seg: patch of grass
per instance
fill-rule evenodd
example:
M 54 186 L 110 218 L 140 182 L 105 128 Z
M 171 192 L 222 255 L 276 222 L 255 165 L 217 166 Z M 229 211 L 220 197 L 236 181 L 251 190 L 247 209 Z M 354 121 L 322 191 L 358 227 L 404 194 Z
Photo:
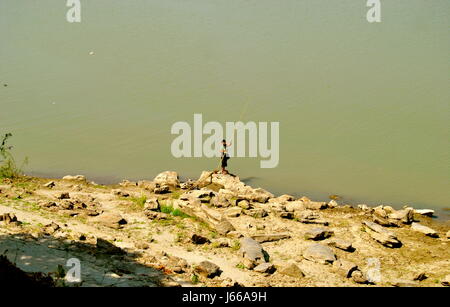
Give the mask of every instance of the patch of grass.
M 144 209 L 145 203 L 147 201 L 147 197 L 144 195 L 139 196 L 141 197 L 132 197 L 131 200 L 134 204 L 134 206 L 138 209 Z
M 236 268 L 242 269 L 246 269 L 245 265 L 242 263 L 238 263 L 236 266 Z
M 174 199 L 179 199 L 179 197 L 184 193 L 178 190 L 175 191 L 174 190 L 171 194 L 171 198 Z
M 160 211 L 163 213 L 172 215 L 173 216 L 177 216 L 183 218 L 189 218 L 190 216 L 186 214 L 181 210 L 177 208 L 178 209 L 174 209 L 171 203 L 169 204 L 166 202 L 162 202 L 160 207 Z
M 217 238 L 218 235 L 216 231 L 211 231 L 210 233 L 210 237 L 213 239 Z
M 11 151 L 13 147 L 8 145 L 8 139 L 13 135 L 10 133 L 6 133 L 3 137 L 0 143 L 0 178 L 7 178 L 12 179 L 19 178 L 22 174 L 21 167 L 17 166 Z M 28 162 L 26 157 L 22 166 Z
M 236 251 L 240 249 L 240 241 L 238 240 L 234 240 L 232 246 L 231 245 L 232 250 L 235 250 Z
M 193 284 L 197 284 L 199 282 L 199 278 L 198 275 L 194 274 L 193 273 L 191 277 L 191 281 Z

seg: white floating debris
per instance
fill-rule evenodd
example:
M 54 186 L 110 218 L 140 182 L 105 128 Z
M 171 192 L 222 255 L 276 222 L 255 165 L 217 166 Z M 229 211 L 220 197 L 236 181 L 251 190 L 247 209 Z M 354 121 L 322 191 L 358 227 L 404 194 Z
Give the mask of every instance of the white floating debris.
M 95 52 L 94 51 L 90 51 L 89 54 L 90 55 L 95 55 Z

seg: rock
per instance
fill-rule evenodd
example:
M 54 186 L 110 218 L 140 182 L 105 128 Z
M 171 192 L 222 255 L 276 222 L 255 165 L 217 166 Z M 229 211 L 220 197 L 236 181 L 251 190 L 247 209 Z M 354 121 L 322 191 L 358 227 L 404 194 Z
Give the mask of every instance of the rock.
M 328 208 L 328 204 L 325 202 L 317 202 L 312 201 L 304 203 L 306 208 L 307 209 L 316 210 L 320 210 Z
M 370 207 L 365 204 L 361 204 L 357 205 L 358 208 L 363 211 L 366 212 L 370 213 L 374 211 L 374 209 Z
M 57 224 L 53 222 L 49 224 L 44 226 L 43 230 L 45 234 L 50 235 L 54 234 L 56 231 L 60 229 L 60 226 Z
M 218 238 L 212 242 L 212 245 L 217 248 L 220 248 L 229 247 L 230 245 L 229 239 L 225 238 Z
M 155 197 L 146 200 L 144 206 L 144 210 L 157 211 L 161 210 L 160 209 L 160 205 L 158 199 Z
M 270 242 L 276 241 L 284 239 L 288 239 L 291 238 L 291 235 L 286 233 L 282 233 L 278 234 L 260 234 L 252 235 L 251 238 L 259 243 Z
M 432 216 L 434 215 L 435 211 L 430 209 L 415 209 L 414 212 L 415 213 L 425 216 L 433 217 Z
M 274 265 L 270 263 L 262 263 L 253 268 L 253 271 L 260 273 L 264 273 L 271 274 L 275 272 L 275 270 L 276 270 Z
M 72 175 L 67 175 L 62 178 L 63 180 L 80 181 L 86 181 L 86 177 L 82 175 L 70 176 Z
M 148 243 L 144 242 L 135 242 L 135 246 L 137 249 L 141 249 L 144 250 L 149 248 L 150 247 Z
M 438 237 L 438 233 L 434 230 L 426 226 L 419 224 L 421 223 L 414 223 L 416 222 L 412 223 L 411 228 L 412 230 L 420 232 L 428 236 L 437 238 Z
M 2 215 L 0 215 L 0 221 L 4 221 L 6 225 L 7 224 L 18 223 L 18 220 L 15 214 L 13 213 L 6 213 Z
M 386 219 L 387 218 L 380 217 L 376 215 L 374 215 L 373 218 L 373 222 L 385 227 L 399 227 L 399 225 L 398 221 L 394 221 Z
M 70 199 L 70 196 L 68 192 L 60 192 L 62 193 L 58 193 L 56 196 L 57 199 Z
M 48 183 L 44 184 L 44 187 L 51 188 L 52 188 L 56 185 L 54 181 L 49 181 L 51 182 L 46 182 Z
M 394 233 L 391 232 L 387 230 L 381 226 L 372 222 L 368 222 L 366 221 L 362 223 L 366 226 L 366 232 L 375 240 L 381 244 L 387 247 L 392 248 L 401 247 L 402 243 L 398 240 Z
M 427 273 L 422 272 L 417 274 L 416 274 L 413 279 L 413 280 L 418 281 L 422 281 L 428 278 L 429 277 L 425 274 Z
M 319 263 L 323 264 L 332 263 L 336 261 L 336 257 L 334 253 L 329 247 L 319 244 L 313 244 L 308 247 L 303 253 L 303 257 L 308 260 Z
M 268 214 L 268 213 L 265 209 L 261 208 L 255 208 L 248 210 L 244 210 L 244 213 L 249 216 L 256 218 L 262 218 L 267 216 Z
M 225 211 L 225 216 L 230 217 L 236 217 L 240 216 L 242 212 L 242 208 L 238 207 L 235 207 L 231 208 Z
M 338 206 L 338 202 L 337 204 L 336 200 L 332 200 L 328 202 L 328 208 L 337 208 Z
M 156 187 L 153 192 L 156 194 L 165 194 L 170 192 L 170 187 L 166 185 L 163 186 L 159 187 Z
M 244 258 L 243 263 L 248 269 L 252 269 L 257 265 L 266 262 L 265 252 L 261 246 L 258 242 L 252 239 L 247 237 L 240 240 L 240 249 L 239 251 L 242 257 Z
M 247 210 L 251 208 L 250 203 L 246 200 L 240 200 L 237 202 L 237 206 L 238 206 L 243 209 Z
M 285 210 L 288 212 L 292 212 L 305 210 L 306 207 L 302 201 L 293 201 L 285 204 Z
M 352 280 L 356 283 L 361 284 L 365 284 L 369 283 L 369 282 L 364 274 L 359 270 L 354 270 L 351 275 Z
M 122 180 L 119 184 L 120 186 L 125 187 L 134 187 L 138 186 L 138 183 L 132 181 L 126 180 Z
M 205 277 L 208 278 L 212 278 L 216 276 L 219 276 L 221 273 L 220 267 L 213 263 L 209 261 L 202 261 L 196 266 L 195 267 L 194 271 L 200 275 Z
M 400 221 L 405 224 L 409 224 L 413 222 L 414 214 L 414 210 L 411 208 L 404 208 L 406 209 L 399 210 L 392 213 L 388 214 L 388 218 L 391 219 Z
M 300 222 L 306 224 L 315 224 L 327 226 L 329 224 L 326 220 L 320 219 L 320 215 L 316 212 L 311 210 L 306 210 L 304 211 L 297 211 L 294 213 L 294 217 Z
M 450 229 L 446 234 L 446 238 L 449 239 L 450 239 Z
M 386 218 L 388 214 L 385 210 L 383 206 L 378 206 L 374 208 L 373 213 L 379 216 L 379 217 Z
M 351 277 L 353 272 L 358 269 L 357 265 L 352 262 L 346 260 L 340 259 L 333 262 L 333 268 L 342 276 L 346 278 L 350 278 Z
M 293 219 L 294 218 L 294 214 L 293 212 L 281 211 L 279 213 L 278 211 L 278 216 L 281 218 L 289 219 Z
M 281 268 L 278 272 L 281 274 L 296 278 L 301 278 L 305 276 L 305 275 L 299 267 L 294 263 L 291 263 Z
M 333 231 L 327 230 L 326 229 L 317 227 L 309 230 L 304 233 L 304 235 L 305 239 L 310 240 L 323 240 L 332 236 L 334 233 Z
M 441 284 L 444 286 L 449 287 L 450 285 L 450 275 L 446 275 L 441 281 Z
M 225 235 L 236 230 L 234 227 L 228 220 L 224 219 L 218 223 L 215 227 L 216 230 L 219 234 L 224 235 Z
M 124 224 L 127 224 L 127 222 L 120 214 L 116 213 L 104 213 L 94 218 L 94 221 L 98 222 L 104 226 L 112 228 L 117 229 L 121 228 Z
M 211 198 L 215 196 L 215 193 L 211 190 L 203 189 L 201 190 L 191 190 L 182 194 L 179 198 L 181 200 L 191 201 L 193 199 L 198 199 L 203 203 L 209 203 L 211 199 Z
M 160 185 L 161 186 L 168 185 L 166 186 L 178 187 L 181 185 L 180 184 L 177 172 L 171 171 L 166 171 L 159 174 L 154 178 L 153 182 Z
M 269 199 L 274 197 L 275 196 L 271 193 L 261 188 L 256 188 L 258 189 L 254 189 L 252 194 L 251 196 L 251 200 L 257 202 L 262 203 L 266 203 Z
M 193 234 L 191 238 L 191 242 L 195 244 L 200 244 L 198 245 L 208 243 L 211 241 L 209 239 L 200 235 L 194 234 Z
M 140 188 L 147 190 L 151 192 L 153 192 L 156 187 L 156 184 L 152 181 L 144 180 L 140 180 L 142 181 L 138 181 L 137 186 Z
M 353 247 L 351 242 L 339 239 L 335 239 L 327 244 L 330 246 L 332 246 L 345 251 L 352 252 L 355 250 Z
M 197 187 L 194 181 L 190 179 L 187 179 L 189 180 L 180 184 L 180 188 L 184 190 L 192 190 L 196 188 L 197 188 Z
M 114 189 L 110 192 L 114 195 L 121 197 L 128 197 L 131 195 L 127 192 L 123 191 L 119 189 Z
M 153 211 L 149 210 L 147 210 L 143 212 L 147 217 L 148 218 L 152 220 L 164 220 L 168 218 L 168 214 L 161 212 Z

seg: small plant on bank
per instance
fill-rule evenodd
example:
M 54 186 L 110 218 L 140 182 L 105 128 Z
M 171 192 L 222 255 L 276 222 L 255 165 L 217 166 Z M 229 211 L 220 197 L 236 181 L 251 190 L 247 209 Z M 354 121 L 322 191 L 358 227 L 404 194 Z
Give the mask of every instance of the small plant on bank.
M 6 133 L 3 137 L 0 146 L 0 178 L 5 178 L 14 179 L 19 177 L 22 173 L 21 168 L 16 165 L 14 158 L 11 152 L 13 147 L 8 145 L 8 139 L 13 135 L 10 133 Z M 23 165 L 27 163 L 27 159 L 24 159 Z

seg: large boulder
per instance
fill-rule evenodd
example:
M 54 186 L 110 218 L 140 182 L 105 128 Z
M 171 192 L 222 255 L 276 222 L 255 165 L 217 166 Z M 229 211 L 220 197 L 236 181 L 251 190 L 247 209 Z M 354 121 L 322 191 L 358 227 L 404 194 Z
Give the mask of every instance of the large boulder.
M 177 172 L 173 171 L 166 171 L 159 174 L 154 178 L 153 182 L 158 185 L 163 186 L 179 187 L 180 184 Z
M 438 237 L 438 233 L 434 230 L 430 228 L 419 223 L 412 223 L 411 228 L 412 230 L 423 233 L 424 234 L 427 236 L 434 237 Z
M 331 248 L 328 247 L 320 244 L 314 244 L 310 246 L 303 252 L 303 257 L 308 260 L 319 263 L 324 264 L 332 263 L 336 261 L 336 257 L 334 253 Z
M 221 274 L 221 271 L 219 266 L 209 261 L 203 261 L 196 265 L 194 271 L 200 275 L 205 277 L 208 278 L 212 278 Z
M 388 214 L 388 218 L 394 220 L 400 221 L 405 224 L 409 224 L 413 222 L 414 218 L 414 209 L 410 208 L 404 208 L 406 209 L 399 210 L 392 213 Z
M 93 220 L 104 226 L 112 228 L 117 229 L 121 228 L 123 225 L 127 224 L 127 222 L 120 214 L 116 213 L 104 213 L 94 218 Z
M 366 221 L 362 223 L 366 226 L 365 229 L 366 231 L 374 240 L 387 247 L 394 248 L 403 246 L 402 245 L 402 244 L 397 238 L 394 233 L 375 223 Z
M 240 253 L 243 258 L 243 264 L 249 269 L 253 268 L 259 264 L 267 262 L 266 259 L 266 253 L 258 242 L 250 238 L 246 237 L 240 240 Z

